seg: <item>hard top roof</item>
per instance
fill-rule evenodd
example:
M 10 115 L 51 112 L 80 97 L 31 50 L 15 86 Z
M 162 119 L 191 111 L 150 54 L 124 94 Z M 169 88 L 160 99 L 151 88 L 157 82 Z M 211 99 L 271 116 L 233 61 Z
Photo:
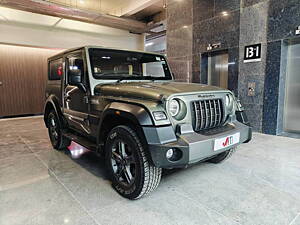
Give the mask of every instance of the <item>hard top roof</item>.
M 135 50 L 122 49 L 116 48 L 105 47 L 101 46 L 97 46 L 87 45 L 88 46 L 84 46 L 68 49 L 63 51 L 48 58 L 48 60 L 51 60 L 56 59 L 63 56 L 63 55 L 68 53 L 71 52 L 82 49 L 97 48 L 99 49 L 112 50 L 126 51 L 133 52 L 142 53 L 158 55 L 164 56 L 163 55 L 158 53 L 150 52 Z

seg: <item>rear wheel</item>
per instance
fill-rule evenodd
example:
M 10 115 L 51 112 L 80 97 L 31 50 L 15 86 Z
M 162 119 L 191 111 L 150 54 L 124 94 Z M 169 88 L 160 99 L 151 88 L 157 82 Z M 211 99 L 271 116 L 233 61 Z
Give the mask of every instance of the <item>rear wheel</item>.
M 220 163 L 226 160 L 231 157 L 234 152 L 235 152 L 236 148 L 232 148 L 232 149 L 226 151 L 219 154 L 212 158 L 207 161 L 208 162 L 218 164 L 216 163 Z
M 106 158 L 107 168 L 111 178 L 114 189 L 122 196 L 129 199 L 138 199 L 156 189 L 160 182 L 162 169 L 154 166 L 147 160 L 145 149 L 140 139 L 135 131 L 129 127 L 121 125 L 114 128 L 111 131 L 108 135 L 106 143 Z
M 47 118 L 47 122 L 48 132 L 53 148 L 58 149 L 56 150 L 61 150 L 69 146 L 70 144 L 70 140 L 66 138 L 62 135 L 62 129 L 58 120 L 58 118 L 54 110 L 51 110 Z

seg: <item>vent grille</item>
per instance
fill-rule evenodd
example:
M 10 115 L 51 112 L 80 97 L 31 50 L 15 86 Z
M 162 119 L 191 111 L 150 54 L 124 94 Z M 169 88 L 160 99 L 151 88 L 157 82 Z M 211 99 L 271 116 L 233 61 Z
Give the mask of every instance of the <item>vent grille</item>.
M 221 99 L 215 99 L 211 100 L 206 100 L 196 101 L 192 102 L 192 107 L 194 115 L 193 123 L 193 127 L 196 132 L 203 130 L 212 128 L 217 127 L 222 123 L 224 116 L 222 101 Z

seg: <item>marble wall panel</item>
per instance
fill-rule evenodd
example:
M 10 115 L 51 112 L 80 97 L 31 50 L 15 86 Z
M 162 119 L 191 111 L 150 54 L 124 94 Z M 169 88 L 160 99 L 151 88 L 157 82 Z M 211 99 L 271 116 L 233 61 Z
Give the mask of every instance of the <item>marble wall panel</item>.
M 218 15 L 223 13 L 224 12 L 228 12 L 233 11 L 239 9 L 240 9 L 240 0 L 215 0 L 215 15 Z
M 241 6 L 242 8 L 252 6 L 259 3 L 264 2 L 269 0 L 241 0 Z
M 282 44 L 280 40 L 275 42 L 268 43 L 267 59 L 266 68 L 265 79 L 264 92 L 263 125 L 263 132 L 270 134 L 276 134 L 277 128 L 278 103 L 279 93 L 280 70 L 280 66 L 281 48 Z
M 178 0 L 176 4 L 169 3 L 167 8 L 167 30 L 170 31 L 178 29 L 185 26 L 191 25 L 193 22 L 193 1 L 191 0 L 186 0 L 184 1 L 179 1 Z
M 193 13 L 193 22 L 195 23 L 212 18 L 214 15 L 215 4 L 213 0 L 207 1 L 209 0 L 194 0 Z
M 268 18 L 268 14 L 269 2 L 264 2 L 257 4 L 252 7 L 243 8 L 241 9 L 240 18 L 240 45 L 242 46 L 251 44 L 262 43 L 266 43 L 267 41 L 267 34 Z
M 299 16 L 300 18 L 300 4 L 299 0 L 270 0 L 269 14 L 268 19 L 268 41 L 273 41 L 275 40 L 291 38 L 296 36 L 295 33 L 296 28 L 300 25 Z

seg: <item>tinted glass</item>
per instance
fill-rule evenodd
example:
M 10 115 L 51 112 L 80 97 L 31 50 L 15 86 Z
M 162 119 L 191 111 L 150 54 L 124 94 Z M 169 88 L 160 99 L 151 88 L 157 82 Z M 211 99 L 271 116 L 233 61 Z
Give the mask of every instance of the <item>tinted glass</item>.
M 135 52 L 114 50 L 100 49 L 90 49 L 89 51 L 92 71 L 93 75 L 96 79 L 120 79 L 118 78 L 127 79 L 142 79 L 146 80 L 149 79 L 168 80 L 172 79 L 168 66 L 164 57 L 160 55 L 150 54 Z
M 49 80 L 60 80 L 63 74 L 63 63 L 62 59 L 58 59 L 56 60 L 50 61 L 49 66 Z
M 82 75 L 81 81 L 82 79 L 83 81 L 84 69 L 84 62 L 81 56 L 69 56 L 68 59 L 68 73 L 69 75 L 69 71 L 76 70 L 80 70 Z M 69 81 L 69 78 L 68 79 Z

